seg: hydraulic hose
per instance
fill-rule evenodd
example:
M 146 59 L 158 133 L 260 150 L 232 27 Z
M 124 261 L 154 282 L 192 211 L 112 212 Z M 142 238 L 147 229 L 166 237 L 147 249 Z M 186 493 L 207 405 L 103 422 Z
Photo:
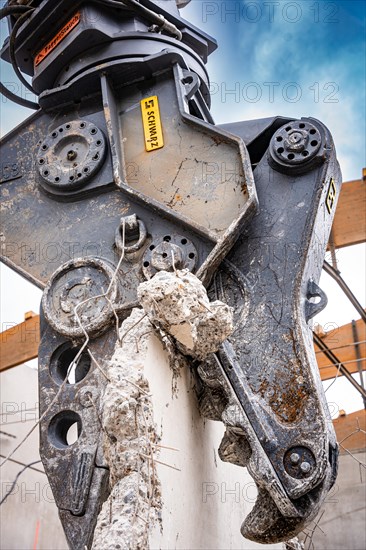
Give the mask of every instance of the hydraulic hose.
M 39 109 L 39 104 L 22 98 L 12 92 L 6 88 L 4 84 L 0 81 L 0 92 L 3 96 L 12 101 L 24 107 L 37 110 Z M 24 14 L 30 14 L 35 9 L 31 7 L 23 5 L 17 6 L 10 6 L 0 9 L 0 20 L 11 15 L 22 15 L 21 20 L 24 16 Z M 22 83 L 24 81 L 21 79 Z M 16 70 L 17 75 L 19 76 L 17 72 Z M 28 89 L 28 82 L 27 87 Z

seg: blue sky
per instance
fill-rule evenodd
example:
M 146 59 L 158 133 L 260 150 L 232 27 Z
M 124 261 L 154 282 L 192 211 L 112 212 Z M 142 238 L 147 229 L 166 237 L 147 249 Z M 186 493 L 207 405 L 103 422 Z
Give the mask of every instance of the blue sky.
M 210 58 L 208 68 L 212 83 L 212 112 L 217 123 L 257 118 L 279 114 L 297 117 L 313 116 L 323 121 L 330 129 L 334 137 L 345 180 L 359 178 L 365 161 L 365 4 L 362 0 L 328 1 L 297 0 L 293 2 L 285 0 L 268 1 L 228 0 L 194 0 L 182 11 L 182 15 L 216 38 L 220 47 Z

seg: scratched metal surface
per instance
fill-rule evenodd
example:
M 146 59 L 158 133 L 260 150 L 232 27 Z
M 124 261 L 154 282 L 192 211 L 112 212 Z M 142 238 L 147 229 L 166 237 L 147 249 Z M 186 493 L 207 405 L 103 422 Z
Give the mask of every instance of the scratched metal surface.
M 243 232 L 221 269 L 215 275 L 212 292 L 236 309 L 236 329 L 218 355 L 223 372 L 230 382 L 247 420 L 246 432 L 251 436 L 252 456 L 247 466 L 258 484 L 269 493 L 284 517 L 298 515 L 298 520 L 289 522 L 287 533 L 282 520 L 260 533 L 260 507 L 256 508 L 257 519 L 251 517 L 244 531 L 248 537 L 263 542 L 281 540 L 304 525 L 319 507 L 335 478 L 337 466 L 337 446 L 334 431 L 323 392 L 312 343 L 312 334 L 307 317 L 309 298 L 307 294 L 310 279 L 318 283 L 336 204 L 329 213 L 326 204 L 332 177 L 339 197 L 341 182 L 341 175 L 330 133 L 325 131 L 323 165 L 301 176 L 284 175 L 272 169 L 265 154 L 254 172 L 260 207 L 260 211 Z M 285 455 L 294 448 L 309 449 L 310 471 L 303 475 L 300 471 L 294 476 Z M 267 455 L 284 492 L 284 503 L 273 491 L 274 485 L 266 484 L 261 456 Z M 285 499 L 295 507 L 286 511 Z
M 74 196 L 49 196 L 41 186 L 36 157 L 40 139 L 62 124 L 77 118 L 93 121 L 107 135 L 103 111 L 94 111 L 92 106 L 75 111 L 67 112 L 54 112 L 51 116 L 44 113 L 34 116 L 23 124 L 21 128 L 10 134 L 3 140 L 1 150 L 6 161 L 3 165 L 3 178 L 1 183 L 2 253 L 3 260 L 42 289 L 55 270 L 65 262 L 81 257 L 95 256 L 104 258 L 115 264 L 120 256 L 114 246 L 115 232 L 120 223 L 120 217 L 135 213 L 146 223 L 150 237 L 145 246 L 152 240 L 178 230 L 188 234 L 194 242 L 199 256 L 198 267 L 213 246 L 208 240 L 167 219 L 158 219 L 152 210 L 126 198 L 114 184 L 110 150 L 102 168 L 90 182 Z M 131 297 L 131 290 L 142 277 L 140 261 L 143 254 L 143 250 L 122 267 L 122 278 L 127 297 Z

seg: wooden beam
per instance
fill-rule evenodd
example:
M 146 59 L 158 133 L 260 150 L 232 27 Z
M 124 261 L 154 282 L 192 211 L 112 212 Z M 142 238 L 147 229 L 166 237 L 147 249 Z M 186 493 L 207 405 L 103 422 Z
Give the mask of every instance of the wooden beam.
M 357 451 L 366 451 L 366 434 L 364 433 L 366 430 L 366 410 L 361 410 L 350 414 L 340 416 L 332 422 L 336 432 L 337 440 L 340 444 L 340 450 L 341 454 L 347 454 L 347 450 L 353 453 Z
M 9 328 L 0 335 L 0 372 L 16 366 L 37 357 L 40 337 L 39 332 L 39 316 L 32 312 L 25 314 L 26 320 L 22 323 Z M 354 343 L 351 323 L 340 327 L 336 327 L 332 330 L 325 333 L 318 329 L 318 334 L 335 354 L 345 365 L 351 373 L 357 373 L 359 363 L 361 366 L 362 370 L 366 370 L 366 360 L 362 361 L 357 361 L 356 349 Z M 337 374 L 337 367 L 333 366 L 323 353 L 315 346 L 315 351 L 322 381 L 328 380 L 334 378 Z M 360 318 L 356 323 L 359 341 L 359 350 L 361 358 L 366 358 L 366 326 Z
M 320 330 L 317 331 L 318 334 L 327 345 L 334 353 L 341 362 L 345 364 L 346 368 L 352 373 L 358 372 L 358 365 L 361 365 L 362 370 L 366 370 L 366 360 L 358 361 L 354 341 L 352 327 L 352 322 L 340 327 L 336 327 L 332 330 L 325 333 Z M 338 370 L 320 350 L 315 344 L 315 351 L 318 365 L 322 380 L 327 380 L 336 377 Z M 356 320 L 356 325 L 358 336 L 360 358 L 366 358 L 366 326 L 362 319 Z
M 4 371 L 37 357 L 38 355 L 38 348 L 40 340 L 40 324 L 39 315 L 29 311 L 25 316 L 25 322 L 11 326 L 0 335 L 0 372 Z
M 362 179 L 352 181 L 343 183 L 341 190 L 333 224 L 330 242 L 335 248 L 340 248 L 365 242 L 366 238 L 366 218 L 365 214 L 366 208 L 366 170 L 364 167 Z

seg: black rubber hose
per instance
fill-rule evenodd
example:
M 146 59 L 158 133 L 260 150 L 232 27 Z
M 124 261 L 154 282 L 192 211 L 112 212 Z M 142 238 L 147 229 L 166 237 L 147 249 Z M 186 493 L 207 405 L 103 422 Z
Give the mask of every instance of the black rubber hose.
M 18 96 L 6 88 L 2 82 L 0 82 L 0 92 L 3 96 L 12 101 L 24 107 L 37 110 L 39 109 L 39 104 L 22 98 Z M 16 15 L 23 14 L 27 12 L 33 11 L 34 8 L 27 6 L 22 6 L 11 6 L 0 9 L 0 20 L 11 15 Z
M 31 11 L 25 13 L 16 21 L 14 25 L 10 36 L 9 49 L 10 58 L 12 66 L 15 72 L 19 79 L 26 88 L 30 91 L 36 95 L 34 90 L 32 86 L 25 78 L 19 69 L 17 62 L 15 53 L 16 47 L 16 40 L 19 29 L 30 15 Z

